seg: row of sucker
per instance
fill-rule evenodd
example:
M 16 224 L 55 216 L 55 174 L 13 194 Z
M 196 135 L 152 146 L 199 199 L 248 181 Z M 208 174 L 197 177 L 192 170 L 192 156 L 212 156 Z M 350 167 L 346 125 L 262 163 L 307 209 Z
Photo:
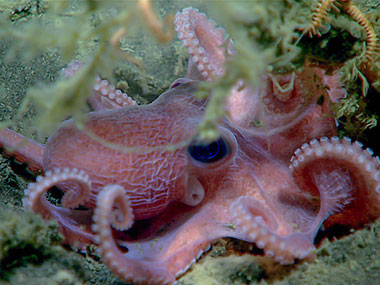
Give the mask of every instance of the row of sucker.
M 209 41 L 215 40 L 220 51 L 218 52 L 223 53 L 223 48 L 219 47 L 224 41 L 224 33 L 222 29 L 215 29 L 215 23 L 206 19 L 206 15 L 198 10 L 190 7 L 187 7 L 181 12 L 177 12 L 175 20 L 175 30 L 183 45 L 188 48 L 188 52 L 190 56 L 190 60 L 194 63 L 205 80 L 213 80 L 214 78 L 223 74 L 223 68 L 219 67 L 217 63 L 213 62 L 210 52 L 202 46 L 202 43 L 196 32 L 199 28 L 195 27 L 194 18 L 190 13 L 196 13 L 198 18 L 205 18 L 201 22 L 197 17 L 197 25 L 207 25 L 201 28 L 209 33 L 215 31 L 215 38 Z
M 44 176 L 38 176 L 35 183 L 30 183 L 24 193 L 25 195 L 23 200 L 24 208 L 28 210 L 32 210 L 39 213 L 45 217 L 50 217 L 51 215 L 46 203 L 41 203 L 41 199 L 48 190 L 60 183 L 69 181 L 78 183 L 81 187 L 79 192 L 74 190 L 66 192 L 62 200 L 62 206 L 69 208 L 73 208 L 77 207 L 85 201 L 89 197 L 91 184 L 89 177 L 85 172 L 76 168 L 64 168 L 62 169 L 58 168 L 51 171 L 47 171 Z
M 270 230 L 266 225 L 262 216 L 253 216 L 244 204 L 246 204 L 244 200 L 251 200 L 250 197 L 242 196 L 231 205 L 232 213 L 232 220 L 237 227 L 245 234 L 249 242 L 254 242 L 258 248 L 263 249 L 266 256 L 273 257 L 275 261 L 285 265 L 293 262 L 296 257 L 302 259 L 309 255 L 313 248 L 312 244 L 302 238 L 288 236 L 283 237 Z M 249 204 L 251 201 L 245 201 Z
M 111 271 L 125 281 L 133 281 L 134 284 L 165 284 L 173 282 L 173 277 L 160 271 L 149 265 L 129 258 L 121 252 L 116 243 L 112 234 L 111 225 L 117 228 L 122 228 L 126 229 L 133 225 L 134 219 L 132 209 L 129 200 L 125 198 L 125 193 L 122 187 L 118 185 L 108 185 L 98 195 L 96 208 L 94 212 L 92 229 L 95 233 L 95 241 L 99 247 L 98 249 L 102 257 L 103 261 Z M 114 207 L 117 203 L 126 205 L 123 206 L 119 205 L 119 211 L 115 216 Z
M 93 88 L 97 92 L 98 92 L 103 96 L 109 100 L 117 104 L 118 106 L 123 107 L 132 105 L 136 105 L 137 103 L 125 93 L 120 90 L 114 88 L 108 81 L 103 79 L 103 80 L 99 77 L 97 77 L 96 82 Z
M 291 171 L 301 167 L 313 159 L 324 157 L 331 157 L 335 159 L 340 159 L 354 163 L 361 172 L 367 183 L 369 189 L 373 189 L 380 195 L 380 172 L 379 168 L 380 162 L 379 157 L 374 157 L 372 149 L 369 148 L 363 149 L 363 145 L 359 142 L 352 143 L 349 138 L 345 137 L 341 140 L 337 137 L 327 138 L 326 136 L 319 139 L 314 139 L 308 143 L 306 143 L 296 150 L 290 161 L 291 162 L 290 167 Z

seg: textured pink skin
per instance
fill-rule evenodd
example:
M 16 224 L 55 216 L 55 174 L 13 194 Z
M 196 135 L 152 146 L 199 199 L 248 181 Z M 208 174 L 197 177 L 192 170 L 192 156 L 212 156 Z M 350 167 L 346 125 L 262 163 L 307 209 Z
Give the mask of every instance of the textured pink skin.
M 135 219 L 144 219 L 152 217 L 163 211 L 171 201 L 179 200 L 183 197 L 187 184 L 189 159 L 184 148 L 173 151 L 164 150 L 160 151 L 123 153 L 112 149 L 99 142 L 95 141 L 76 128 L 72 121 L 66 121 L 58 128 L 57 132 L 50 137 L 44 155 L 43 163 L 45 171 L 60 168 L 79 168 L 89 175 L 92 185 L 92 193 L 85 206 L 94 209 L 97 195 L 104 185 L 117 183 L 124 188 L 131 201 L 134 208 Z M 179 143 L 192 137 L 196 131 L 196 126 L 202 113 L 200 109 L 200 103 L 196 101 L 185 92 L 177 92 L 169 91 L 153 103 L 145 106 L 134 106 L 90 113 L 85 124 L 85 129 L 104 139 L 108 142 L 124 147 L 156 147 Z M 61 186 L 65 190 L 70 190 L 73 185 Z
M 94 211 L 99 191 L 105 186 L 111 184 L 121 185 L 132 204 L 135 220 L 132 228 L 129 232 L 114 231 L 115 241 L 129 250 L 123 254 L 115 244 L 109 251 L 130 270 L 131 278 L 125 279 L 145 283 L 171 283 L 217 238 L 228 236 L 257 243 L 266 253 L 285 263 L 312 255 L 308 252 L 313 248 L 313 239 L 323 221 L 334 211 L 339 211 L 325 222 L 358 227 L 379 217 L 379 199 L 374 190 L 366 185 L 367 181 L 353 161 L 328 157 L 314 158 L 307 166 L 292 173 L 289 167 L 289 159 L 295 149 L 313 138 L 335 135 L 336 130 L 335 123 L 326 101 L 321 107 L 315 103 L 319 96 L 330 97 L 318 82 L 329 82 L 321 70 L 307 67 L 303 72 L 295 74 L 296 86 L 291 92 L 289 102 L 274 90 L 270 79 L 264 75 L 264 86 L 256 91 L 249 87 L 242 90 L 235 88 L 228 104 L 229 117 L 220 122 L 220 130 L 230 147 L 230 154 L 220 162 L 213 164 L 204 164 L 197 162 L 190 157 L 186 145 L 173 151 L 159 150 L 126 153 L 114 150 L 90 138 L 70 121 L 65 121 L 49 139 L 43 155 L 43 171 L 59 168 L 78 168 L 88 174 L 92 183 L 90 199 L 84 205 Z M 100 110 L 88 114 L 85 128 L 108 142 L 127 147 L 148 147 L 163 146 L 189 140 L 195 135 L 204 111 L 204 102 L 193 98 L 196 80 L 204 76 L 190 63 L 187 78 L 177 80 L 171 88 L 150 105 L 125 107 L 109 106 L 104 110 L 100 99 L 96 104 Z M 73 244 L 77 241 L 93 242 L 93 233 L 89 227 L 77 229 L 78 225 L 87 225 L 91 211 L 64 210 L 52 205 L 53 210 L 68 241 Z M 205 196 L 202 202 L 193 208 L 180 202 L 186 190 L 189 177 L 196 177 L 205 189 Z M 208 23 L 203 16 L 199 16 L 201 25 L 196 27 L 205 42 L 214 37 L 206 37 L 210 29 L 215 36 L 214 26 Z M 354 189 L 348 198 L 340 193 L 334 195 L 333 190 L 352 185 Z M 260 91 L 269 97 L 264 114 L 258 104 Z M 10 131 L 3 130 L 0 137 L 0 145 L 9 144 Z M 71 183 L 59 183 L 59 187 L 65 191 L 74 191 L 77 187 Z M 217 49 L 214 66 L 223 66 L 224 58 Z M 253 228 L 259 228 L 258 238 L 253 238 L 252 229 L 242 222 L 246 217 Z M 273 102 L 282 104 L 283 111 L 279 113 L 271 112 Z M 267 129 L 250 124 L 255 120 L 265 121 Z M 41 154 L 36 158 L 27 157 L 23 159 L 37 165 L 36 161 L 42 161 Z M 198 12 L 190 9 L 192 23 L 197 23 Z M 277 79 L 282 84 L 290 80 L 291 74 Z M 210 43 L 208 52 L 212 54 L 216 47 Z M 16 156 L 23 157 L 24 149 L 19 149 Z M 247 210 L 246 216 L 239 216 L 239 210 Z M 295 102 L 301 102 L 295 108 L 291 106 Z M 335 176 L 327 176 L 326 169 Z M 28 146 L 36 146 L 30 141 Z

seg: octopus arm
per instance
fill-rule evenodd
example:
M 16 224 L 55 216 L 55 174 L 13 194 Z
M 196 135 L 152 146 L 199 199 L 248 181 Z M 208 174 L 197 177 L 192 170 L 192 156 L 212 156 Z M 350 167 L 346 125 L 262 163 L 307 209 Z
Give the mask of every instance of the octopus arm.
M 131 281 L 143 284 L 161 284 L 172 283 L 176 280 L 170 273 L 157 262 L 147 259 L 138 258 L 140 259 L 130 258 L 127 254 L 123 254 L 116 242 L 112 234 L 111 224 L 115 227 L 124 222 L 124 225 L 131 226 L 133 222 L 133 214 L 130 210 L 129 201 L 124 192 L 123 188 L 118 185 L 111 185 L 106 187 L 98 196 L 96 209 L 93 217 L 94 223 L 92 228 L 96 235 L 95 240 L 99 245 L 99 249 L 103 260 L 114 274 L 126 281 Z M 120 211 L 114 212 L 115 206 Z
M 310 231 L 316 233 L 322 221 L 326 219 L 324 223 L 325 229 L 337 224 L 350 228 L 358 228 L 373 221 L 379 216 L 380 210 L 380 167 L 378 158 L 373 156 L 372 150 L 368 149 L 362 149 L 362 145 L 358 142 L 352 143 L 347 137 L 341 140 L 336 137 L 330 139 L 323 137 L 318 140 L 313 140 L 309 143 L 303 145 L 300 149 L 296 150 L 295 154 L 292 158 L 290 167 L 294 178 L 300 188 L 309 193 L 319 201 L 319 212 L 314 224 Z
M 273 257 L 278 262 L 285 264 L 293 263 L 295 258 L 313 257 L 312 251 L 314 248 L 312 241 L 309 236 L 302 232 L 297 232 L 288 224 L 284 223 L 266 206 L 261 202 L 249 196 L 242 196 L 232 203 L 230 210 L 233 223 L 237 226 L 242 236 L 239 236 L 239 238 L 255 243 L 258 247 L 264 250 L 266 256 Z
M 94 219 L 93 229 L 96 234 L 95 240 L 99 245 L 103 260 L 115 275 L 125 281 L 132 281 L 140 284 L 172 284 L 181 275 L 208 249 L 211 242 L 220 237 L 231 235 L 228 228 L 218 221 L 218 214 L 212 206 L 207 203 L 203 203 L 197 207 L 188 207 L 180 203 L 171 206 L 170 210 L 153 218 L 152 224 L 154 228 L 144 228 L 151 234 L 133 241 L 118 240 L 113 234 L 112 227 L 115 227 L 115 203 L 129 203 L 121 186 L 113 185 L 103 190 L 98 196 Z M 131 220 L 131 215 L 126 211 L 117 220 Z M 120 248 L 128 248 L 127 252 Z
M 59 227 L 65 238 L 65 242 L 77 248 L 81 248 L 89 243 L 93 243 L 93 235 L 90 228 L 92 212 L 91 210 L 75 210 L 79 205 L 83 205 L 90 195 L 90 190 L 91 184 L 88 175 L 76 168 L 72 169 L 68 168 L 60 169 L 58 168 L 53 171 L 47 171 L 44 176 L 38 176 L 35 183 L 30 183 L 28 187 L 25 191 L 25 195 L 23 202 L 25 210 L 33 211 L 39 214 L 46 219 L 53 219 L 57 220 Z M 80 186 L 66 192 L 62 199 L 62 207 L 57 206 L 49 202 L 46 197 L 47 191 L 58 184 L 67 182 L 74 183 Z
M 27 138 L 9 129 L 5 128 L 0 130 L 0 148 L 4 148 L 5 152 L 9 155 L 15 158 L 16 161 L 22 163 L 28 163 L 28 168 L 31 172 L 35 173 L 43 170 L 43 154 L 46 146 L 37 142 Z

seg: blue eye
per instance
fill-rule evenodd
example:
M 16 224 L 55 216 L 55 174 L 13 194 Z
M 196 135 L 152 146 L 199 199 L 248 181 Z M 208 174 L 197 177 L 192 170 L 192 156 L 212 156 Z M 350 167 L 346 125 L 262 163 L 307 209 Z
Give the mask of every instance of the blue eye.
M 209 144 L 200 144 L 202 143 L 196 141 L 191 144 L 188 148 L 188 152 L 192 158 L 200 162 L 205 163 L 210 163 L 215 162 L 225 157 L 229 154 L 230 150 L 228 145 L 226 141 L 222 138 L 219 139 Z

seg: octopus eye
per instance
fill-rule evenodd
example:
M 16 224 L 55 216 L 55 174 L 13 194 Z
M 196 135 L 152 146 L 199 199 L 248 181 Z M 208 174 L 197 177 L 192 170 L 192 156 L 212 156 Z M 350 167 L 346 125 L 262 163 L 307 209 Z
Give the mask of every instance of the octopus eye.
M 188 153 L 193 159 L 202 163 L 212 163 L 220 160 L 226 157 L 230 153 L 230 149 L 225 139 L 219 137 L 219 139 L 208 144 L 203 144 L 195 140 L 188 148 Z

